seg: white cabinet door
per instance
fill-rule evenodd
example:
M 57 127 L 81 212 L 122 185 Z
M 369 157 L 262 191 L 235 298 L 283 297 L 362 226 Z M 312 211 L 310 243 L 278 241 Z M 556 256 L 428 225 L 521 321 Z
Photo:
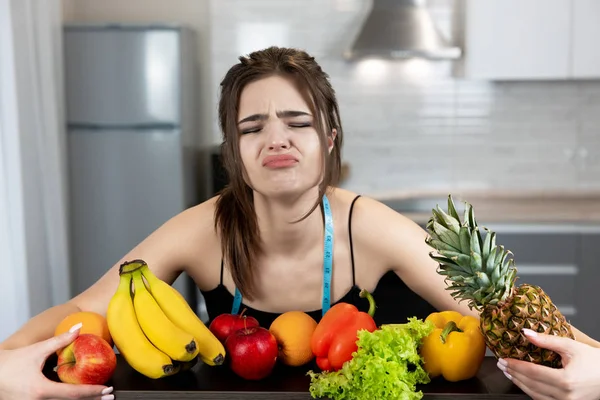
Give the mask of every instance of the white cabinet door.
M 600 1 L 596 0 L 572 0 L 573 6 L 572 47 L 572 74 L 573 78 L 596 78 L 600 76 Z
M 480 79 L 563 79 L 569 76 L 571 67 L 570 58 L 571 36 L 571 0 L 466 0 L 465 62 L 464 66 L 466 77 Z M 591 3 L 596 0 L 587 0 Z

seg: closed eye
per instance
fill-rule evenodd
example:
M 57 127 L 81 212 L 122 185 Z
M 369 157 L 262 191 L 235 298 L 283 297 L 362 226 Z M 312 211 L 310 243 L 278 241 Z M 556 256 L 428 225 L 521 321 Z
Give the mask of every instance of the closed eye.
M 257 133 L 261 131 L 262 130 L 262 126 L 258 126 L 256 127 L 251 127 L 241 130 L 242 135 L 246 134 Z M 309 122 L 301 122 L 303 123 L 297 122 L 299 123 L 291 123 L 290 122 L 289 127 L 294 128 L 302 128 L 311 127 L 313 123 Z
M 263 127 L 251 127 L 253 128 L 248 128 L 244 130 L 241 131 L 241 134 L 246 134 L 255 133 L 259 132 L 262 128 Z
M 310 123 L 296 123 L 294 124 L 289 124 L 290 127 L 297 128 L 311 127 L 313 125 Z

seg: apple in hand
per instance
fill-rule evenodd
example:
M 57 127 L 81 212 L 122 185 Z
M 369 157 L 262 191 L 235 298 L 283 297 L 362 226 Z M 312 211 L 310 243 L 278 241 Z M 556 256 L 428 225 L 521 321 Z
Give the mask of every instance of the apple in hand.
M 221 314 L 214 319 L 209 326 L 209 330 L 224 344 L 228 337 L 231 334 L 238 330 L 247 328 L 258 327 L 260 323 L 253 317 L 244 315 L 245 309 L 244 309 L 241 314 Z
M 58 357 L 57 365 L 54 369 L 61 381 L 65 383 L 78 384 L 96 384 L 101 385 L 107 382 L 111 377 L 116 367 L 117 362 L 115 353 L 112 347 L 102 338 L 94 334 L 80 334 L 68 345 L 61 351 Z
M 229 364 L 231 368 L 236 374 L 245 379 L 252 380 L 259 380 L 264 378 L 270 374 L 276 362 L 278 354 L 278 344 L 274 335 L 266 329 L 262 327 L 253 327 L 249 328 L 237 330 L 228 337 L 225 343 L 225 347 L 229 357 Z

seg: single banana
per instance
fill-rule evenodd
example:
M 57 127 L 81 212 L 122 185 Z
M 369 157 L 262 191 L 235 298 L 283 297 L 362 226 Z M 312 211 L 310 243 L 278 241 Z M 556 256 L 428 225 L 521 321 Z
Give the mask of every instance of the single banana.
M 199 355 L 203 362 L 211 366 L 220 365 L 224 363 L 226 352 L 224 346 L 202 321 L 192 309 L 186 300 L 176 289 L 153 274 L 146 264 L 141 266 L 140 271 L 148 283 L 148 288 L 159 305 L 168 318 L 176 325 L 183 330 L 193 335 L 197 343 Z
M 134 288 L 133 302 L 137 317 L 143 332 L 154 345 L 174 360 L 183 362 L 190 361 L 198 355 L 198 348 L 196 340 L 192 334 L 181 329 L 169 320 L 145 285 L 140 270 L 136 270 L 132 272 Z
M 149 378 L 156 379 L 175 374 L 179 369 L 166 354 L 159 350 L 147 339 L 138 323 L 135 312 L 130 292 L 131 280 L 131 274 L 124 274 L 120 276 L 120 281 L 117 289 L 110 301 L 107 310 L 107 322 L 114 344 L 127 362 L 132 368 Z

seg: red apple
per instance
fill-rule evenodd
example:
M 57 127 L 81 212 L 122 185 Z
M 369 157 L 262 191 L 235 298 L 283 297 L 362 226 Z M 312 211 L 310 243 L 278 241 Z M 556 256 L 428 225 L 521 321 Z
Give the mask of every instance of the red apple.
M 241 329 L 236 331 L 228 337 L 225 343 L 225 347 L 229 358 L 229 364 L 231 368 L 236 374 L 245 379 L 252 380 L 257 380 L 262 379 L 269 375 L 276 363 L 278 352 L 278 345 L 275 336 L 266 329 L 262 327 L 251 327 L 253 328 Z
M 259 327 L 259 322 L 253 317 L 244 315 L 245 309 L 244 309 L 241 314 L 221 314 L 214 319 L 209 326 L 209 330 L 224 344 L 230 334 L 238 330 L 248 328 Z
M 61 351 L 58 357 L 57 365 L 54 369 L 57 373 L 60 380 L 65 383 L 78 384 L 97 384 L 101 385 L 107 382 L 111 377 L 116 367 L 117 362 L 115 353 L 112 347 L 102 338 L 94 334 L 80 334 L 78 337 Z

